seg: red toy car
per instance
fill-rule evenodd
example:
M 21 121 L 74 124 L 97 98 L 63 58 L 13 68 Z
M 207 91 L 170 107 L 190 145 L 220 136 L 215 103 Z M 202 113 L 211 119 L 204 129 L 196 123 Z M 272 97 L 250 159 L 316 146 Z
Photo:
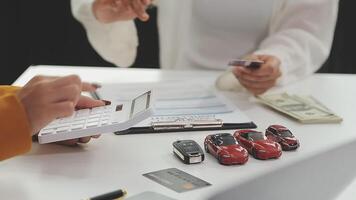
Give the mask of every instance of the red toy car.
M 248 160 L 248 152 L 238 144 L 236 140 L 231 134 L 227 133 L 221 133 L 223 134 L 218 134 L 208 135 L 205 140 L 204 145 L 205 150 L 206 152 L 211 154 L 217 158 L 220 164 L 229 165 L 239 164 L 243 164 L 247 162 Z
M 260 132 L 252 130 L 239 130 L 234 133 L 234 136 L 237 140 L 240 145 L 246 149 L 251 155 L 257 159 L 261 159 L 263 160 L 275 158 L 279 158 L 281 156 L 282 152 L 281 146 L 277 143 L 268 139 L 265 139 L 265 138 L 262 132 Z
M 267 138 L 273 141 L 277 142 L 281 145 L 283 150 L 288 151 L 297 149 L 300 145 L 299 140 L 292 134 L 290 130 L 283 126 L 279 125 L 270 125 L 266 130 L 265 134 Z

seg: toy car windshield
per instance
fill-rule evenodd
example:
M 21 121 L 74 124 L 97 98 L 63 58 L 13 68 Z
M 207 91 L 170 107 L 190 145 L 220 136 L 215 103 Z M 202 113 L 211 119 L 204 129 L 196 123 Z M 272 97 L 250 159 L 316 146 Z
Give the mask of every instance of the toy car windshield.
M 233 136 L 223 136 L 225 137 L 221 137 L 217 138 L 217 145 L 222 146 L 226 146 L 236 144 L 236 141 Z
M 265 139 L 263 135 L 261 134 L 263 133 L 257 132 L 249 132 L 248 134 L 248 138 L 252 139 L 253 141 L 264 140 Z
M 283 131 L 279 133 L 281 134 L 280 135 L 283 137 L 293 137 L 292 133 L 289 131 Z

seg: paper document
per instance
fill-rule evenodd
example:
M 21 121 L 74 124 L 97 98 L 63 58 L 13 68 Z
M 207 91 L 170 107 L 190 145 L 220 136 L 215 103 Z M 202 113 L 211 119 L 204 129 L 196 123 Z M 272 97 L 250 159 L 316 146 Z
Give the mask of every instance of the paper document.
M 98 92 L 101 98 L 109 99 L 115 101 L 115 103 L 128 101 L 134 96 L 150 87 L 155 93 L 155 101 L 154 116 L 167 116 L 186 115 L 209 114 L 219 114 L 232 112 L 234 108 L 222 101 L 215 93 L 213 89 L 194 82 L 182 84 L 177 82 L 163 82 L 165 83 L 135 84 L 120 84 L 106 85 L 101 89 Z
M 101 99 L 111 100 L 115 104 L 128 101 L 134 96 L 148 89 L 154 91 L 155 96 L 153 97 L 154 101 L 153 117 L 140 123 L 136 126 L 146 126 L 158 119 L 161 121 L 165 119 L 170 120 L 175 117 L 180 121 L 187 116 L 194 116 L 194 118 L 209 118 L 209 120 L 214 118 L 221 120 L 225 123 L 249 123 L 251 122 L 246 115 L 222 96 L 217 93 L 212 85 L 207 85 L 197 81 L 184 81 L 184 84 L 180 81 L 166 81 L 162 82 L 129 84 L 106 84 L 96 92 L 97 96 Z

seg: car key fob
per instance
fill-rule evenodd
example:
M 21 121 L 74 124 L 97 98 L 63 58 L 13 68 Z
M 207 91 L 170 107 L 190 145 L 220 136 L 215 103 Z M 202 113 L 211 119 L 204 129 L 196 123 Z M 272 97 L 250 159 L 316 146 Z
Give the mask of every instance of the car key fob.
M 184 163 L 186 164 L 190 164 L 201 163 L 203 160 L 204 162 L 204 153 L 198 143 L 197 143 L 193 140 L 180 140 L 173 143 L 173 151 L 176 156 Z

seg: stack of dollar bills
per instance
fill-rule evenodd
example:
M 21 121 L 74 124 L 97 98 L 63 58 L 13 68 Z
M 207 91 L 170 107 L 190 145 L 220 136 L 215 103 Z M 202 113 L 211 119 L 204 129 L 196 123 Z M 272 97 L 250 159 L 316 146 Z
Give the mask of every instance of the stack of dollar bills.
M 292 95 L 285 93 L 280 94 L 262 95 L 257 97 L 262 103 L 301 122 L 302 123 L 310 124 L 317 123 L 338 123 L 342 122 L 342 118 L 338 116 L 317 100 L 311 96 Z

